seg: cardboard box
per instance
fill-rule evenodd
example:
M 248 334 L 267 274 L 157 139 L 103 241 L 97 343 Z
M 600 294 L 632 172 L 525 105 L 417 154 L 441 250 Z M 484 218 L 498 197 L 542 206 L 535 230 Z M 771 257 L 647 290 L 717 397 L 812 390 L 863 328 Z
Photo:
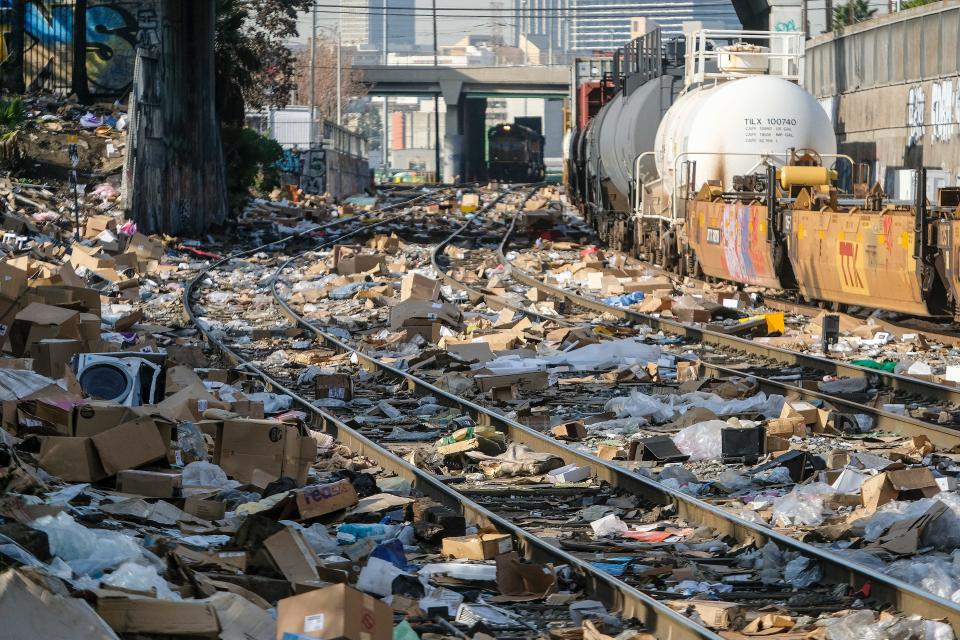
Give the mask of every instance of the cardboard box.
M 29 354 L 29 345 L 45 339 L 80 339 L 80 312 L 38 303 L 32 303 L 17 314 L 9 330 L 11 351 L 17 358 Z
M 221 632 L 215 608 L 210 604 L 197 601 L 176 601 L 147 598 L 128 598 L 100 597 L 96 605 L 96 612 L 117 632 L 123 634 L 161 634 L 165 636 L 176 636 L 181 635 L 194 637 L 217 638 Z
M 806 425 L 817 425 L 819 417 L 818 409 L 810 403 L 803 401 L 796 400 L 785 402 L 781 414 L 781 418 L 787 418 L 797 415 L 801 415 Z
M 316 459 L 317 446 L 313 438 L 296 426 L 269 420 L 238 419 L 225 421 L 218 431 L 214 460 L 228 475 L 243 482 L 249 482 L 257 469 L 276 478 L 287 476 L 295 479 L 300 486 L 306 482 L 308 471 Z
M 591 468 L 588 466 L 579 466 L 575 464 L 569 464 L 549 472 L 546 477 L 548 481 L 556 483 L 566 483 L 579 482 L 591 478 Z
M 400 300 L 403 301 L 410 299 L 415 299 L 429 301 L 435 301 L 439 300 L 441 289 L 441 285 L 439 281 L 417 273 L 410 273 L 401 280 Z
M 317 563 L 317 556 L 305 540 L 300 532 L 288 526 L 264 540 L 264 547 L 281 574 L 292 584 L 320 580 L 316 567 Z
M 310 519 L 338 511 L 357 504 L 359 500 L 358 494 L 349 480 L 344 479 L 334 483 L 306 486 L 296 492 L 296 503 L 302 519 Z
M 941 491 L 929 467 L 896 470 L 883 472 L 864 482 L 861 486 L 862 505 L 872 511 L 889 502 L 896 500 L 914 500 L 934 496 Z
M 181 485 L 181 474 L 177 472 L 138 470 L 129 469 L 121 471 L 117 474 L 117 490 L 121 492 L 148 497 L 165 498 L 174 498 Z
M 390 328 L 395 330 L 403 327 L 408 320 L 413 319 L 441 322 L 455 328 L 460 324 L 462 317 L 461 310 L 457 307 L 447 303 L 413 299 L 409 299 L 390 308 Z
M 312 591 L 280 600 L 277 605 L 277 631 L 276 640 L 283 640 L 285 633 L 300 634 L 309 638 L 322 638 L 326 640 L 393 640 L 393 612 L 390 606 L 376 598 L 343 584 Z
M 343 373 L 334 373 L 336 374 L 318 376 L 314 378 L 313 383 L 317 393 L 317 398 L 332 398 L 348 402 L 353 399 L 353 377 L 347 375 Z
M 558 439 L 578 441 L 586 438 L 587 432 L 584 423 L 579 420 L 558 424 L 550 429 L 552 433 Z
M 373 271 L 379 272 L 383 269 L 385 262 L 385 258 L 380 255 L 358 254 L 341 258 L 337 261 L 336 268 L 338 274 L 343 275 L 348 275 Z
M 167 447 L 154 420 L 147 417 L 141 417 L 93 436 L 91 439 L 106 473 L 112 476 L 123 470 L 130 469 L 166 458 Z
M 225 503 L 220 501 L 205 499 L 195 496 L 191 496 L 186 499 L 183 509 L 186 513 L 205 520 L 214 521 L 222 519 L 226 511 Z
M 101 401 L 89 401 L 73 408 L 73 421 L 74 435 L 81 437 L 91 437 L 134 419 L 135 415 L 131 409 L 113 402 Z
M 37 400 L 19 401 L 18 408 L 45 423 L 52 425 L 62 436 L 74 436 L 73 411 L 72 401 L 67 400 L 59 401 L 53 398 L 46 399 L 38 398 Z
M 16 300 L 27 290 L 28 280 L 28 273 L 23 270 L 6 263 L 0 263 L 0 297 L 10 301 Z
M 97 452 L 90 438 L 65 437 L 43 437 L 38 460 L 41 467 L 50 474 L 69 482 L 96 482 L 104 479 L 108 476 L 103 467 Z
M 435 344 L 440 342 L 442 323 L 434 321 L 423 321 L 415 319 L 410 319 L 405 322 L 403 327 L 406 331 L 405 338 L 408 341 L 412 340 L 417 336 L 419 336 L 428 343 Z
M 163 245 L 141 234 L 136 232 L 130 239 L 127 251 L 133 253 L 142 261 L 159 261 L 164 255 Z
M 525 391 L 538 391 L 546 389 L 548 385 L 548 374 L 545 372 L 528 372 L 530 373 L 495 375 L 478 375 L 473 378 L 482 392 L 486 392 L 496 388 L 508 387 L 515 384 Z
M 448 344 L 446 347 L 448 354 L 452 355 L 461 360 L 468 363 L 477 362 L 482 364 L 493 359 L 493 353 L 489 344 L 485 342 L 470 343 Z
M 33 367 L 36 372 L 54 379 L 58 379 L 64 376 L 64 371 L 69 365 L 73 356 L 83 351 L 83 344 L 80 340 L 72 339 L 46 339 L 29 345 L 29 351 L 34 361 Z
M 728 629 L 740 613 L 740 604 L 731 602 L 713 601 L 689 599 L 690 600 L 667 601 L 671 607 L 679 611 L 686 611 L 691 606 L 704 622 L 705 626 L 714 629 Z
M 681 307 L 674 305 L 671 310 L 675 317 L 682 322 L 698 322 L 703 323 L 711 321 L 712 315 L 710 311 L 701 308 Z
M 479 533 L 474 535 L 458 537 L 447 537 L 442 540 L 442 553 L 447 556 L 468 560 L 488 560 L 493 559 L 497 556 L 512 551 L 513 547 L 512 536 L 508 534 L 494 533 Z

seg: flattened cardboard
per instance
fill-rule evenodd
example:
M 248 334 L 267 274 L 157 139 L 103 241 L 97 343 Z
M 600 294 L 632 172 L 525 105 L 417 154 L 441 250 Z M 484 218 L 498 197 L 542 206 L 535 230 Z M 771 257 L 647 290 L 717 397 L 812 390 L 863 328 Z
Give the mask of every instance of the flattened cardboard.
M 147 634 L 182 635 L 209 638 L 218 638 L 220 627 L 215 608 L 207 603 L 195 601 L 176 601 L 142 598 L 99 597 L 96 606 L 96 611 L 116 632 L 126 634 L 142 633 Z
M 0 618 L 3 622 L 3 637 L 16 640 L 29 638 L 39 640 L 71 639 L 96 640 L 118 640 L 118 637 L 85 600 L 54 593 L 45 589 L 15 570 L 8 570 L 0 575 Z
M 499 555 L 511 552 L 513 548 L 512 536 L 508 534 L 492 533 L 479 533 L 474 535 L 443 538 L 441 551 L 444 555 L 466 560 L 487 560 L 494 559 Z
M 277 631 L 276 640 L 283 640 L 285 634 L 300 634 L 309 638 L 322 638 L 326 640 L 393 640 L 393 612 L 390 606 L 376 598 L 342 583 L 325 588 L 312 591 L 280 600 L 277 605 Z
M 281 574 L 292 584 L 320 580 L 316 569 L 317 557 L 308 544 L 303 538 L 300 532 L 290 527 L 286 527 L 264 540 L 264 547 Z
M 91 438 L 99 456 L 104 469 L 108 475 L 114 475 L 120 471 L 130 469 L 166 458 L 167 447 L 154 420 L 146 417 L 142 417 L 98 434 Z
M 463 361 L 468 363 L 477 362 L 483 364 L 493 359 L 493 352 L 489 344 L 485 342 L 449 344 L 445 347 L 448 353 Z
M 495 388 L 508 387 L 515 384 L 525 391 L 538 391 L 545 390 L 548 386 L 548 374 L 545 372 L 533 372 L 514 374 L 492 375 L 478 375 L 474 377 L 478 387 L 483 392 L 487 392 Z
M 357 504 L 359 499 L 358 495 L 350 481 L 345 479 L 334 483 L 308 486 L 296 491 L 296 503 L 302 520 L 307 520 L 338 511 Z

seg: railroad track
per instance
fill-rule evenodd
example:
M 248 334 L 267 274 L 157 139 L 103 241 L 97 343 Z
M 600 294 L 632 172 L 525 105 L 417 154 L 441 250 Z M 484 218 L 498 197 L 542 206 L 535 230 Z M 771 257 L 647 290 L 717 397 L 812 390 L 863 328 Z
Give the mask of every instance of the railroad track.
M 272 298 L 261 316 L 277 326 L 277 309 L 320 344 L 347 357 L 340 358 L 345 370 L 361 378 L 360 368 L 372 373 L 372 377 L 391 381 L 387 385 L 402 402 L 415 402 L 415 396 L 433 398 L 436 405 L 455 409 L 460 416 L 470 415 L 477 425 L 493 425 L 504 434 L 508 442 L 527 445 L 538 453 L 556 455 L 565 462 L 590 467 L 595 482 L 578 490 L 615 501 L 639 499 L 630 522 L 644 524 L 642 514 L 655 514 L 681 528 L 699 527 L 698 531 L 748 547 L 759 548 L 771 541 L 781 549 L 801 554 L 823 570 L 823 581 L 807 591 L 807 607 L 850 606 L 853 595 L 869 583 L 871 601 L 926 618 L 943 618 L 960 629 L 960 614 L 952 603 L 821 549 L 736 517 L 707 502 L 669 488 L 635 472 L 554 439 L 510 417 L 486 403 L 461 397 L 422 377 L 415 364 L 406 370 L 357 348 L 349 331 L 308 320 L 284 298 L 283 273 L 302 256 L 316 257 L 312 251 L 284 260 L 266 258 L 256 270 L 255 281 L 268 282 Z M 361 425 L 332 409 L 321 408 L 281 365 L 281 376 L 256 363 L 265 361 L 270 355 L 218 331 L 199 317 L 193 303 L 209 276 L 219 269 L 236 267 L 236 258 L 261 254 L 266 244 L 214 265 L 191 282 L 185 295 L 190 319 L 201 328 L 208 340 L 232 362 L 259 375 L 273 389 L 291 396 L 314 417 L 316 426 L 332 433 L 350 449 L 374 459 L 384 467 L 410 480 L 416 490 L 450 506 L 461 508 L 471 522 L 491 524 L 512 534 L 528 557 L 572 567 L 585 590 L 628 619 L 635 618 L 659 638 L 717 637 L 711 632 L 661 602 L 678 592 L 651 590 L 645 580 L 618 568 L 634 566 L 647 556 L 628 547 L 604 551 L 604 559 L 615 553 L 616 563 L 596 562 L 597 545 L 583 541 L 582 531 L 564 531 L 572 536 L 558 543 L 542 523 L 533 523 L 517 509 L 525 494 L 523 488 L 508 485 L 497 492 L 450 483 L 407 462 L 396 451 L 410 448 L 387 437 L 382 430 Z M 568 327 L 578 325 L 570 319 L 549 317 L 454 279 L 439 269 L 445 283 L 472 298 L 519 310 L 532 319 Z M 806 610 L 793 592 L 774 592 L 750 581 L 727 598 L 768 602 L 799 612 Z M 388 226 L 391 219 L 383 219 L 336 233 L 313 250 L 328 247 L 341 240 Z M 471 227 L 471 222 L 449 232 L 429 255 L 432 265 L 439 267 L 439 253 Z M 535 495 L 549 497 L 561 512 L 574 508 L 563 504 L 559 494 L 540 487 Z M 670 559 L 675 569 L 698 568 L 695 555 Z M 548 291 L 518 269 L 509 270 L 516 282 Z M 431 422 L 443 434 L 454 425 Z M 600 309 L 568 297 L 571 303 L 596 311 Z M 512 224 L 506 231 L 499 252 L 510 238 Z M 835 585 L 850 585 L 840 594 Z M 734 555 L 723 560 L 743 560 Z M 819 585 L 833 585 L 833 592 Z
M 609 305 L 596 298 L 544 283 L 538 274 L 530 274 L 506 259 L 507 244 L 500 248 L 499 256 L 515 278 L 526 285 L 539 288 L 555 299 L 564 300 L 578 307 L 617 318 L 626 322 L 644 324 L 664 333 L 680 336 L 691 345 L 703 345 L 713 350 L 714 354 L 703 353 L 702 364 L 713 374 L 728 375 L 735 370 L 741 375 L 751 374 L 758 378 L 766 391 L 774 393 L 792 392 L 802 399 L 830 401 L 843 410 L 871 415 L 878 429 L 909 435 L 926 435 L 937 445 L 949 447 L 956 444 L 956 434 L 960 427 L 960 388 L 935 383 L 908 376 L 865 367 L 827 357 L 777 347 L 747 338 L 728 334 L 668 318 L 638 312 L 628 308 Z M 826 377 L 865 379 L 868 390 L 886 399 L 882 404 L 904 404 L 922 417 L 901 415 L 873 405 L 820 393 L 800 384 L 801 380 L 814 382 Z M 781 373 L 776 376 L 764 375 L 763 370 L 777 367 Z M 773 307 L 793 311 L 794 306 L 773 303 Z M 720 355 L 736 365 L 725 367 Z M 751 369 L 750 363 L 761 363 L 758 369 Z M 654 267 L 654 273 L 670 274 Z M 794 383 L 783 378 L 797 378 Z

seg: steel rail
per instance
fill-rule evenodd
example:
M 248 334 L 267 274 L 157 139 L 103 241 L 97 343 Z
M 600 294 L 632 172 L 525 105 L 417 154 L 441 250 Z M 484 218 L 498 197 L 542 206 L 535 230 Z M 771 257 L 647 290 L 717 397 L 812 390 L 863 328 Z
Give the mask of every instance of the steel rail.
M 887 388 L 960 406 L 960 389 L 899 374 L 882 371 L 824 357 L 789 350 L 704 328 L 696 328 L 668 318 L 660 318 L 628 309 L 609 306 L 598 300 L 582 297 L 562 289 L 543 283 L 549 289 L 544 289 L 559 299 L 566 299 L 581 307 L 633 322 L 641 322 L 657 330 L 694 339 L 713 346 L 736 350 L 782 363 L 804 367 L 839 377 L 874 377 L 882 381 Z M 514 277 L 529 286 L 535 286 L 521 269 Z M 502 243 L 499 252 L 505 261 L 506 246 Z
M 904 613 L 920 615 L 925 618 L 947 620 L 956 631 L 960 631 L 960 608 L 957 604 L 820 548 L 802 542 L 771 529 L 742 519 L 706 502 L 667 487 L 588 453 L 577 451 L 495 411 L 442 389 L 414 375 L 368 355 L 317 327 L 301 316 L 280 296 L 277 287 L 280 273 L 299 257 L 295 255 L 278 267 L 271 285 L 272 293 L 277 303 L 289 318 L 324 341 L 329 347 L 341 353 L 351 353 L 361 365 L 370 370 L 383 372 L 406 381 L 409 389 L 419 394 L 434 396 L 441 403 L 469 413 L 478 423 L 494 425 L 515 442 L 525 444 L 538 451 L 557 455 L 567 463 L 589 466 L 597 478 L 615 487 L 654 503 L 674 506 L 678 515 L 689 522 L 711 527 L 741 543 L 752 543 L 758 546 L 771 542 L 817 560 L 823 568 L 826 580 L 848 584 L 858 591 L 869 583 L 871 597 Z M 512 276 L 530 286 L 538 286 L 538 281 L 521 277 L 511 269 Z M 555 290 L 555 294 L 574 301 L 566 291 Z M 605 306 L 594 310 L 607 311 Z
M 192 304 L 199 285 L 215 270 L 234 259 L 259 252 L 278 242 L 272 242 L 250 250 L 235 253 L 208 266 L 189 282 L 184 294 L 184 307 L 190 322 L 199 329 L 205 340 L 230 362 L 257 375 L 272 389 L 290 396 L 313 416 L 313 424 L 332 434 L 352 451 L 373 459 L 385 469 L 392 471 L 409 481 L 414 489 L 463 514 L 469 522 L 483 526 L 491 526 L 514 537 L 525 557 L 531 560 L 569 566 L 580 579 L 590 595 L 604 603 L 611 611 L 618 611 L 624 619 L 637 619 L 656 637 L 671 640 L 722 640 L 721 637 L 635 588 L 608 574 L 597 569 L 585 561 L 551 544 L 490 511 L 466 496 L 349 427 L 335 416 L 319 408 L 241 356 L 203 325 Z M 276 299 L 298 323 L 330 343 L 347 350 L 352 349 L 332 336 L 322 333 L 294 314 L 278 295 L 276 289 L 277 277 L 292 258 L 278 267 L 270 285 Z M 327 247 L 357 233 L 353 231 L 322 242 L 317 248 Z M 366 225 L 363 231 L 379 226 L 380 222 Z M 369 359 L 354 350 L 361 359 Z

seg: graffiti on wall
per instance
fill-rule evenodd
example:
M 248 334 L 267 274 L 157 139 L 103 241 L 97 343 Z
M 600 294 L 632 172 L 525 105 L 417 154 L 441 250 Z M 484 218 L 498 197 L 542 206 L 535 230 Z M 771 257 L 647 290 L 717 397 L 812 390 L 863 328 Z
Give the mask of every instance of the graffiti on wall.
M 907 101 L 906 125 L 908 130 L 908 146 L 920 144 L 926 131 L 930 130 L 932 141 L 936 143 L 950 143 L 960 131 L 960 77 L 932 82 L 930 88 L 929 113 L 926 108 L 926 92 L 923 86 L 919 85 L 910 88 Z
M 924 91 L 922 86 L 916 86 L 910 88 L 908 95 L 906 124 L 908 128 L 908 144 L 911 146 L 918 144 L 922 141 L 924 130 L 924 114 L 925 98 Z
M 136 46 L 152 47 L 160 44 L 160 28 L 156 0 L 90 0 L 86 12 L 86 31 L 85 64 L 90 94 L 115 97 L 129 90 L 132 80 Z M 71 85 L 72 70 L 68 60 L 72 60 L 75 7 L 72 2 L 45 0 L 28 0 L 26 4 L 24 43 L 25 80 L 29 89 L 68 89 Z M 0 0 L 0 60 L 8 57 L 13 0 Z
M 326 191 L 327 181 L 327 167 L 326 150 L 321 148 L 304 152 L 304 159 L 300 185 L 302 190 L 306 193 L 315 194 L 322 194 Z

